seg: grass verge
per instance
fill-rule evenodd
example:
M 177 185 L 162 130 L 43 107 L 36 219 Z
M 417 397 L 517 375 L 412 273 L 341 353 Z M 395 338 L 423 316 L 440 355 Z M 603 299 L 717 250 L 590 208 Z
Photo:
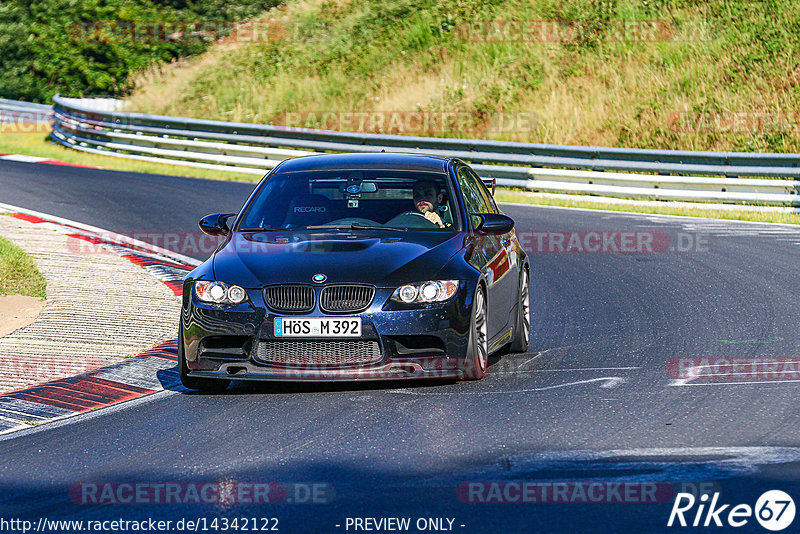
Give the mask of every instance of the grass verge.
M 497 202 L 509 202 L 526 204 L 593 209 L 607 211 L 629 212 L 651 214 L 676 215 L 681 216 L 735 220 L 757 222 L 765 222 L 787 224 L 800 224 L 800 214 L 775 212 L 765 212 L 731 211 L 698 207 L 670 206 L 670 201 L 665 201 L 662 206 L 649 206 L 605 203 L 599 198 L 597 202 L 582 200 L 571 200 L 541 196 L 517 189 L 498 189 L 495 196 Z
M 93 154 L 69 149 L 50 141 L 48 135 L 40 132 L 30 133 L 0 133 L 0 153 L 28 155 L 52 159 L 109 170 L 204 178 L 255 182 L 260 180 L 261 176 L 239 173 L 218 171 L 173 165 L 152 163 L 136 160 Z
M 37 297 L 44 299 L 46 295 L 46 280 L 36 267 L 32 259 L 23 250 L 6 239 L 0 238 L 0 295 L 21 295 Z

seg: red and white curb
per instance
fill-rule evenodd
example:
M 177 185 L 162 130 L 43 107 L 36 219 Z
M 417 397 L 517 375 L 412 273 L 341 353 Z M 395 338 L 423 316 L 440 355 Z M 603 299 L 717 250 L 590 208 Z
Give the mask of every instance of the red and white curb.
M 166 389 L 175 390 L 181 388 L 176 366 L 177 362 L 177 341 L 173 340 L 161 344 L 136 357 L 77 376 L 57 380 L 20 390 L 0 395 L 0 434 L 5 434 L 28 428 L 39 424 L 109 406 L 148 395 Z
M 69 166 L 87 168 L 92 168 L 96 169 L 98 167 L 73 163 L 47 158 L 17 154 L 0 154 L 0 160 L 14 161 L 28 163 L 42 163 L 47 164 Z
M 10 433 L 43 423 L 75 415 L 138 398 L 167 389 L 173 390 L 182 389 L 177 371 L 177 339 L 162 343 L 135 357 L 76 376 L 60 379 L 0 395 L 0 434 Z M 179 297 L 182 293 L 182 282 L 187 273 L 200 262 L 123 236 L 71 221 L 0 203 L 0 211 L 10 212 L 13 217 L 33 223 L 45 225 L 72 238 L 86 240 L 141 266 L 166 285 Z
M 98 239 L 102 242 L 111 250 L 120 250 L 115 247 L 121 247 L 126 251 L 135 251 L 139 253 L 167 260 L 171 263 L 186 266 L 194 267 L 200 264 L 199 260 L 130 237 L 90 225 L 28 209 L 0 202 L 0 212 L 24 216 L 24 220 L 45 225 L 56 231 L 70 235 Z

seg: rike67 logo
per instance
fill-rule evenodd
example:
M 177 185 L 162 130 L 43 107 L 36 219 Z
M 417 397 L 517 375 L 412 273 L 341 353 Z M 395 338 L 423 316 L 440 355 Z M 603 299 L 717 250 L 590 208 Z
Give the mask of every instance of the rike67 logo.
M 792 524 L 795 516 L 795 504 L 791 496 L 781 490 L 770 490 L 760 496 L 753 507 L 747 504 L 739 504 L 735 505 L 719 503 L 720 493 L 714 493 L 710 498 L 708 494 L 704 494 L 697 498 L 689 493 L 678 493 L 676 497 L 667 523 L 667 527 L 678 526 L 706 527 L 717 526 L 741 527 L 748 524 L 753 516 L 762 527 L 771 531 L 782 531 Z

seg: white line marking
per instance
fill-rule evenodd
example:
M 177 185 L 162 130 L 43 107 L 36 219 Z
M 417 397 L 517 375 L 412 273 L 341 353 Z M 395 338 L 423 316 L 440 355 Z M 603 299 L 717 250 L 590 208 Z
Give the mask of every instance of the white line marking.
M 599 382 L 604 382 L 599 387 L 606 388 L 614 388 L 627 381 L 621 377 L 603 377 L 596 378 L 537 388 L 530 388 L 514 390 L 473 391 L 459 391 L 439 392 L 435 391 L 429 392 L 422 392 L 414 390 L 406 390 L 402 389 L 394 390 L 389 390 L 390 393 L 397 393 L 409 395 L 418 395 L 422 396 L 439 395 L 482 395 L 505 394 L 544 391 L 577 385 Z
M 36 163 L 47 160 L 47 158 L 26 155 L 12 154 L 10 155 L 0 156 L 0 159 L 12 161 L 32 163 Z
M 0 421 L 4 421 L 20 425 L 24 425 L 25 424 L 23 419 L 17 419 L 5 416 L 0 415 Z
M 586 371 L 600 371 L 623 370 L 635 370 L 643 368 L 639 366 L 632 366 L 630 367 L 598 367 L 576 368 L 546 369 L 538 369 L 515 371 L 489 371 L 489 375 L 496 374 L 532 373 L 545 372 L 563 372 Z
M 682 386 L 686 385 L 690 382 L 700 377 L 699 371 L 703 366 L 695 366 L 689 368 L 688 371 L 689 376 L 687 378 L 673 379 L 666 386 Z
M 732 385 L 759 384 L 782 383 L 791 383 L 800 384 L 800 380 L 795 379 L 793 380 L 772 380 L 750 381 L 723 381 L 715 382 L 693 383 L 688 383 L 689 379 L 684 383 L 670 383 L 669 386 L 711 386 Z M 678 382 L 681 380 L 673 380 L 673 382 Z
M 0 414 L 0 418 L 13 420 L 17 421 L 34 420 L 46 421 L 50 419 L 48 417 L 22 412 L 17 411 L 6 408 L 0 408 L 0 411 L 5 412 L 2 414 Z
M 531 358 L 527 360 L 518 367 L 522 368 L 523 367 L 534 360 L 539 357 L 544 353 L 540 352 Z

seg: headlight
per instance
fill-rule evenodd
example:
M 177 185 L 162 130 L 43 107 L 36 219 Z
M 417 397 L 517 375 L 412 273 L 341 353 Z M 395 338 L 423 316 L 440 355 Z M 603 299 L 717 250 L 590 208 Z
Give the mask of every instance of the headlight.
M 408 304 L 413 303 L 424 303 L 445 301 L 452 297 L 456 292 L 458 288 L 458 281 L 454 280 L 445 280 L 443 281 L 429 281 L 404 285 L 395 290 L 391 298 L 392 300 Z
M 194 285 L 195 296 L 202 302 L 214 304 L 233 305 L 238 305 L 245 301 L 247 297 L 245 290 L 239 286 L 213 281 L 196 281 Z

